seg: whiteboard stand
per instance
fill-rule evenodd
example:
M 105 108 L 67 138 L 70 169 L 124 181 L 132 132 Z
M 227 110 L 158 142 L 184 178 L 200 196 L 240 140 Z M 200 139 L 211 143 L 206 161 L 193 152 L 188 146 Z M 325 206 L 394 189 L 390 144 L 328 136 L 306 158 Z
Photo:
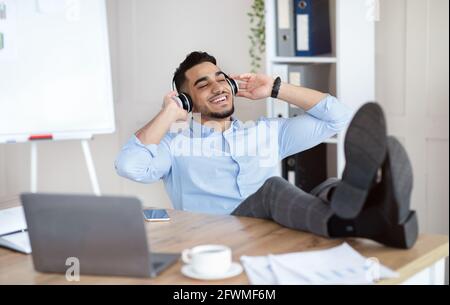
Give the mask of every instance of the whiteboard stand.
M 89 175 L 93 191 L 96 196 L 101 196 L 100 190 L 96 173 L 89 144 L 87 140 L 81 140 L 81 143 Z
M 87 167 L 90 179 L 91 184 L 93 191 L 96 196 L 101 196 L 101 194 L 97 177 L 93 160 L 89 144 L 87 140 L 81 140 L 81 144 Z M 30 188 L 32 193 L 37 193 L 37 142 L 31 142 L 31 167 L 30 176 L 31 186 Z

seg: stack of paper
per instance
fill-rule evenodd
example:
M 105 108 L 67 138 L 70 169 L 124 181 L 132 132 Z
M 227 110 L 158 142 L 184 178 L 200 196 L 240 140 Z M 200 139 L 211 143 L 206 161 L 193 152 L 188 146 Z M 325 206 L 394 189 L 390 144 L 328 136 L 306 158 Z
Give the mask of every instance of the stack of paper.
M 14 250 L 29 254 L 31 251 L 31 247 L 27 231 L 27 226 L 24 214 L 23 207 L 15 207 L 7 209 L 0 210 L 0 246 L 8 247 Z
M 398 277 L 398 274 L 380 264 L 376 258 L 365 258 L 346 243 L 339 246 L 325 250 L 284 254 L 280 255 L 272 255 L 256 257 L 242 256 L 241 261 L 245 269 L 251 284 L 258 285 L 304 285 L 357 284 L 372 284 L 381 279 Z

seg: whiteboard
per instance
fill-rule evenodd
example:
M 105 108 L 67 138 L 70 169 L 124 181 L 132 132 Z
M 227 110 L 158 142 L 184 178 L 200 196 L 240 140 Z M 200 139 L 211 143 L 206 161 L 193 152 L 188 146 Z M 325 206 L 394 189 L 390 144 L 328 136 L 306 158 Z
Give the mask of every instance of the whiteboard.
M 115 129 L 114 110 L 105 0 L 1 0 L 4 12 L 0 14 L 0 32 L 3 36 L 3 49 L 0 43 L 0 143 L 28 141 L 31 135 L 51 134 L 55 140 L 62 139 L 78 139 L 89 138 L 95 134 L 113 133 Z

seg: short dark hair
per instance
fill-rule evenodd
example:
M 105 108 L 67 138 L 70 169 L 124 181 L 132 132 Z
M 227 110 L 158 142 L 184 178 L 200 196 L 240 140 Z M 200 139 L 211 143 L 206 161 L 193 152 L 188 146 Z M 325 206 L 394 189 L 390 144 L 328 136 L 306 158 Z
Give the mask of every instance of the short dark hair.
M 181 86 L 182 87 L 186 80 L 186 74 L 185 76 L 186 71 L 193 67 L 197 65 L 205 62 L 209 62 L 215 65 L 217 64 L 216 59 L 208 53 L 204 52 L 195 51 L 186 56 L 186 58 L 179 66 L 176 70 L 174 74 L 173 80 L 175 84 L 177 90 L 181 90 Z

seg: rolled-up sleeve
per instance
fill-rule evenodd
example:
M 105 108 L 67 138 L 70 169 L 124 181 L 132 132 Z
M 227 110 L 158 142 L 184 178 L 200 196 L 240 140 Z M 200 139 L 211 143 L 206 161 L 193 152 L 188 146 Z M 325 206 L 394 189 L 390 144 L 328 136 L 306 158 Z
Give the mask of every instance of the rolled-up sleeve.
M 170 173 L 172 161 L 171 158 L 169 140 L 165 137 L 159 145 L 154 144 L 146 145 L 142 144 L 134 134 L 127 143 L 122 148 L 115 162 L 115 168 L 118 175 L 140 183 L 152 183 L 166 177 Z
M 352 114 L 351 109 L 331 95 L 327 95 L 324 99 L 303 115 L 294 118 L 286 119 L 280 119 L 279 128 L 279 137 L 280 157 L 282 159 L 313 147 L 319 144 L 343 130 L 349 124 Z

